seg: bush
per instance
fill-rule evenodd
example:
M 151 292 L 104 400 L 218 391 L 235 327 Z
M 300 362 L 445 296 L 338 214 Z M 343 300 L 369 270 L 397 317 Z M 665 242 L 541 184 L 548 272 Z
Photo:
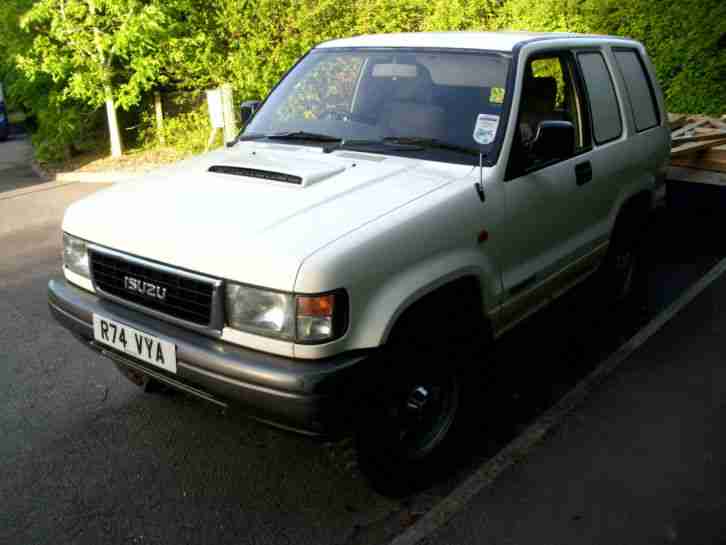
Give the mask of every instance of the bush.
M 211 126 L 206 105 L 202 105 L 188 112 L 179 113 L 172 117 L 165 118 L 162 130 L 156 130 L 154 118 L 151 114 L 145 114 L 143 124 L 146 128 L 142 130 L 140 137 L 142 147 L 147 148 L 161 147 L 160 140 L 164 139 L 164 146 L 172 148 L 184 155 L 201 153 L 205 150 L 211 131 Z M 220 145 L 220 141 L 218 137 L 216 145 Z
M 32 140 L 37 158 L 42 162 L 54 162 L 66 160 L 73 156 L 83 152 L 100 149 L 107 147 L 103 122 L 103 112 L 85 107 L 81 104 L 60 100 L 56 93 L 52 92 L 46 97 L 42 97 L 33 106 L 36 128 L 32 136 Z

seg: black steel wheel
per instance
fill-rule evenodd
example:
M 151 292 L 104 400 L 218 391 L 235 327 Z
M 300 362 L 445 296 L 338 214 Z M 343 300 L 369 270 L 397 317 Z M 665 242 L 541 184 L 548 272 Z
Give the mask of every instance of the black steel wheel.
M 363 413 L 357 435 L 357 450 L 359 466 L 376 490 L 383 495 L 394 497 L 404 496 L 428 486 L 443 474 L 447 467 L 445 460 L 460 407 L 461 384 L 458 372 L 453 371 L 445 360 L 438 361 L 438 366 L 424 360 L 428 355 L 409 354 L 410 361 L 415 362 L 418 355 L 420 364 L 403 365 L 387 386 L 383 386 L 362 409 Z
M 642 247 L 643 232 L 647 224 L 645 215 L 642 217 L 633 211 L 619 219 L 615 227 L 607 254 L 603 262 L 601 270 L 601 277 L 603 288 L 603 294 L 610 303 L 621 303 L 633 293 Z

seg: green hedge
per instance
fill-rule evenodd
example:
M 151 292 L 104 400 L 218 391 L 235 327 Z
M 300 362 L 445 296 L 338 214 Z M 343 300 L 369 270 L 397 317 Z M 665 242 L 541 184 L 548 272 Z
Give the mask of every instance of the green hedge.
M 98 6 L 112 6 L 117 14 L 120 6 L 151 5 L 169 26 L 137 41 L 143 45 L 146 59 L 154 59 L 152 68 L 146 60 L 118 56 L 114 61 L 114 79 L 125 94 L 120 97 L 126 108 L 136 108 L 152 83 L 163 90 L 200 90 L 231 81 L 238 100 L 263 97 L 282 74 L 314 44 L 333 38 L 379 32 L 455 30 L 487 30 L 510 29 L 599 33 L 629 36 L 645 43 L 653 59 L 671 111 L 722 115 L 726 109 L 726 3 L 722 0 L 293 0 L 98 0 Z M 71 76 L 44 68 L 41 57 L 34 64 L 30 45 L 47 40 L 47 26 L 37 23 L 22 33 L 17 26 L 21 15 L 39 1 L 51 6 L 61 0 L 4 0 L 0 5 L 0 52 L 0 76 L 6 80 L 11 106 L 18 105 L 36 116 L 42 155 L 49 157 L 62 155 L 82 147 L 96 119 L 87 112 L 91 105 L 82 104 L 70 94 Z M 25 69 L 16 62 L 21 53 L 26 57 Z M 187 120 L 199 131 L 199 118 Z M 135 81 L 140 82 L 136 94 L 130 93 Z M 63 44 L 54 44 L 62 53 Z

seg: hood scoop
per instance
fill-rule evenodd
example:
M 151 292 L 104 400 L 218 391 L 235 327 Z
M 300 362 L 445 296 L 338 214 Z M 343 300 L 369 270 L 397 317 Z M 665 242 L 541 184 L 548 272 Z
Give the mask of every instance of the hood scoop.
M 210 165 L 207 169 L 209 173 L 226 176 L 235 176 L 241 179 L 254 180 L 262 180 L 306 187 L 330 178 L 346 170 L 346 164 L 340 161 L 323 161 L 312 159 L 308 156 L 301 157 L 296 153 L 274 154 L 261 153 L 245 158 L 228 160 L 223 163 Z
M 290 183 L 300 185 L 303 183 L 302 177 L 285 173 L 246 167 L 225 165 L 214 165 L 208 168 L 208 172 L 254 178 L 280 182 Z

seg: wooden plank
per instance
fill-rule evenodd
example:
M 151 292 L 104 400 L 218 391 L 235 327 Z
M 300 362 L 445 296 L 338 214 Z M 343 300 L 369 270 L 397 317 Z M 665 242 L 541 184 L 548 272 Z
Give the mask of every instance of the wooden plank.
M 685 167 L 671 166 L 667 168 L 666 179 L 670 181 L 674 181 L 706 184 L 726 187 L 726 174 Z
M 709 119 L 695 120 L 691 118 L 688 124 L 681 128 L 677 130 L 672 132 L 672 137 L 684 136 L 691 131 L 693 131 L 697 128 L 705 126 L 709 123 Z
M 723 138 L 726 138 L 726 131 L 718 130 L 714 130 L 707 132 L 703 132 L 699 133 L 697 129 L 697 133 L 691 136 L 684 136 L 673 138 L 672 139 L 673 144 L 679 146 L 682 144 L 696 142 L 702 142 L 716 140 Z
M 709 160 L 722 161 L 726 161 L 726 146 L 722 145 L 721 146 L 717 146 L 708 150 L 704 154 L 704 158 Z
M 686 156 L 675 159 L 678 160 L 685 160 L 689 159 L 698 160 L 702 160 L 718 162 L 726 162 L 726 146 L 717 146 L 710 149 L 703 151 L 697 152 L 690 156 Z
M 718 145 L 726 144 L 726 137 L 719 139 L 706 142 L 697 142 L 684 144 L 671 150 L 671 158 L 676 158 L 691 154 L 700 151 L 705 150 Z
M 681 159 L 677 159 L 671 162 L 672 166 L 684 167 L 697 169 L 705 171 L 711 171 L 726 174 L 726 163 L 724 162 L 711 161 L 699 159 L 692 159 L 690 160 L 683 158 Z

